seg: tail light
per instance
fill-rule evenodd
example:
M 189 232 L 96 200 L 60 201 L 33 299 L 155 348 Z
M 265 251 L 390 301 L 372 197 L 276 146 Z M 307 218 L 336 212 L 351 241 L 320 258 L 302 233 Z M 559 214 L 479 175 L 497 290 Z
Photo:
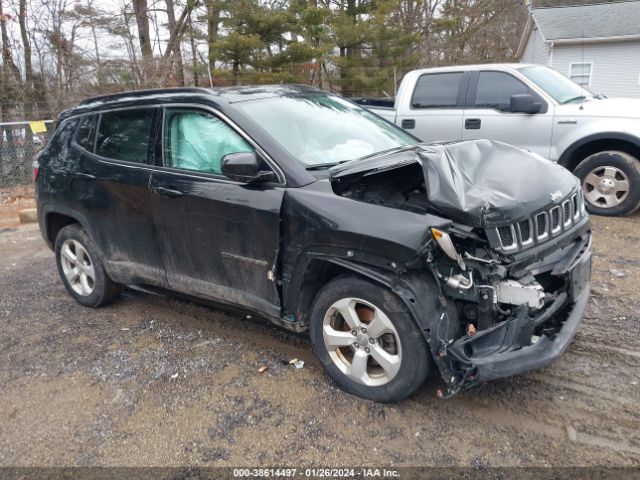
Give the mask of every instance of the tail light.
M 39 170 L 40 166 L 38 161 L 36 159 L 33 163 L 33 177 L 34 183 L 37 179 L 39 174 Z

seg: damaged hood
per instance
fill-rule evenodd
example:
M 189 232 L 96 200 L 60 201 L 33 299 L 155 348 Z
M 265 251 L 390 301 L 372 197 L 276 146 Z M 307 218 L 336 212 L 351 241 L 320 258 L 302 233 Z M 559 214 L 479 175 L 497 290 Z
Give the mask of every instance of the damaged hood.
M 423 172 L 428 200 L 433 209 L 455 221 L 476 227 L 486 227 L 515 222 L 526 218 L 535 212 L 551 206 L 567 196 L 579 187 L 579 181 L 573 174 L 556 163 L 523 149 L 500 142 L 485 140 L 476 140 L 439 144 L 423 144 L 400 151 L 382 154 L 377 156 L 353 161 L 333 167 L 329 171 L 331 182 L 349 182 L 370 175 L 382 174 L 386 171 L 419 162 Z

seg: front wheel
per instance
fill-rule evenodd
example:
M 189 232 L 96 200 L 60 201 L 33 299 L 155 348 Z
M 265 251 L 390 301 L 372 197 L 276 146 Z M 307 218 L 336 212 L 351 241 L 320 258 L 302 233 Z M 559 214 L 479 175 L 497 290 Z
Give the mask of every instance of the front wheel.
M 407 309 L 397 296 L 387 289 L 354 276 L 341 276 L 326 284 L 319 292 L 312 306 L 310 332 L 315 352 L 328 375 L 344 390 L 362 397 L 386 403 L 399 401 L 409 396 L 424 383 L 431 367 L 431 359 L 426 342 Z
M 616 151 L 604 151 L 592 155 L 583 160 L 574 170 L 574 174 L 581 180 L 586 206 L 590 213 L 606 216 L 618 216 L 630 214 L 640 206 L 640 161 L 633 156 L 624 152 Z

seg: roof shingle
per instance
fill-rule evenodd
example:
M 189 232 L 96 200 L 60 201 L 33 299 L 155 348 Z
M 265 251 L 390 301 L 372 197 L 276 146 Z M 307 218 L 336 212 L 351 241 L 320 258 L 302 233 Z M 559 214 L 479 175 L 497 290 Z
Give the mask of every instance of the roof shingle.
M 534 9 L 532 13 L 536 24 L 547 41 L 563 39 L 583 39 L 636 35 L 640 35 L 640 1 L 623 1 L 588 5 L 544 8 Z

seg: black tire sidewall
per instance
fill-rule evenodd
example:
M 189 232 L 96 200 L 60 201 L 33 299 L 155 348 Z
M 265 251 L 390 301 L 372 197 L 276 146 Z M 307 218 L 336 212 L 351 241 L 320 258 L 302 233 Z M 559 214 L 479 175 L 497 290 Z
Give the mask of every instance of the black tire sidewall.
M 105 273 L 99 252 L 95 245 L 83 229 L 78 224 L 75 224 L 64 227 L 58 234 L 55 241 L 55 254 L 58 271 L 61 278 L 67 290 L 77 302 L 83 305 L 93 307 L 97 307 L 109 301 L 118 293 L 118 286 L 114 284 Z M 95 273 L 94 286 L 92 293 L 86 296 L 82 296 L 75 292 L 69 283 L 63 271 L 61 259 L 61 249 L 64 242 L 70 239 L 72 239 L 80 243 L 86 250 L 90 257 L 93 264 Z
M 393 293 L 384 287 L 354 276 L 342 276 L 331 281 L 320 290 L 314 301 L 310 317 L 310 335 L 315 353 L 327 373 L 341 388 L 350 393 L 379 402 L 390 403 L 405 399 L 413 393 L 423 384 L 429 373 L 432 362 L 426 341 L 403 302 Z M 356 383 L 344 374 L 333 362 L 324 344 L 322 329 L 325 313 L 334 302 L 345 297 L 360 298 L 383 310 L 395 326 L 401 343 L 402 357 L 400 369 L 393 379 L 382 386 L 370 387 Z
M 620 205 L 610 208 L 603 208 L 593 205 L 587 201 L 585 195 L 585 204 L 589 212 L 593 214 L 605 216 L 617 216 L 628 215 L 634 212 L 640 205 L 640 162 L 632 156 L 623 152 L 609 151 L 604 151 L 590 156 L 581 162 L 576 168 L 573 173 L 580 179 L 581 185 L 585 177 L 593 170 L 599 167 L 612 166 L 617 168 L 623 171 L 629 180 L 629 191 L 626 198 Z

